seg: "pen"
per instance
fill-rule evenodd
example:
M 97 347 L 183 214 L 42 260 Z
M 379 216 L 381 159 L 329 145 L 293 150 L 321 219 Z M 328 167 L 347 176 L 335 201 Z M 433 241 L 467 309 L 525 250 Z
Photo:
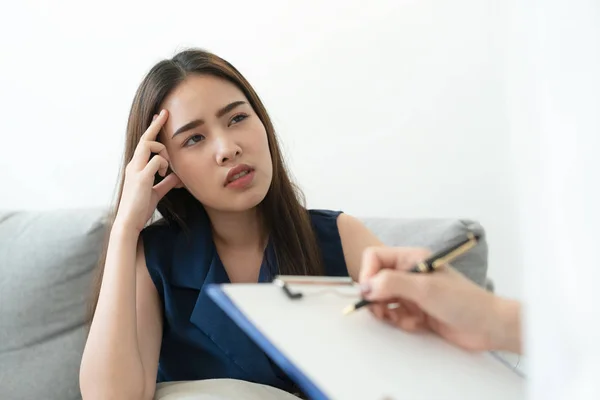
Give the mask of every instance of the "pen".
M 410 270 L 407 272 L 414 273 L 431 273 L 440 267 L 449 263 L 458 257 L 475 247 L 480 239 L 480 235 L 468 232 L 466 238 L 457 243 L 434 254 L 425 260 L 417 264 Z M 343 310 L 343 314 L 348 314 L 372 303 L 370 300 L 362 299 L 356 303 L 348 306 Z

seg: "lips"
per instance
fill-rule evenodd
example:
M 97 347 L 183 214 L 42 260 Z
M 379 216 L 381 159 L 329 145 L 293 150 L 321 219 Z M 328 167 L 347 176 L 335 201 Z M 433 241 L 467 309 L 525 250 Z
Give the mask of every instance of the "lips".
M 229 170 L 229 172 L 226 177 L 224 185 L 226 186 L 232 182 L 245 176 L 255 170 L 253 168 L 246 164 L 241 164 Z

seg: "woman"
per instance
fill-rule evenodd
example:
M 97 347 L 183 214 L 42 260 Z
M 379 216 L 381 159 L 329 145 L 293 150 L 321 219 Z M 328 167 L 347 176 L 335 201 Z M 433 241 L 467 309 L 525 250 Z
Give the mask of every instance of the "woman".
M 152 399 L 158 382 L 230 378 L 264 384 L 292 392 L 296 390 L 293 384 L 242 331 L 213 304 L 203 289 L 208 283 L 269 281 L 275 274 L 350 276 L 357 281 L 363 248 L 382 244 L 357 219 L 339 212 L 305 209 L 284 165 L 272 124 L 263 105 L 252 87 L 236 69 L 223 59 L 202 50 L 187 50 L 154 66 L 140 85 L 133 102 L 127 127 L 125 159 L 118 200 L 100 269 L 101 278 L 92 313 L 92 320 L 80 370 L 80 385 L 84 398 Z M 164 218 L 161 222 L 145 227 L 156 208 Z

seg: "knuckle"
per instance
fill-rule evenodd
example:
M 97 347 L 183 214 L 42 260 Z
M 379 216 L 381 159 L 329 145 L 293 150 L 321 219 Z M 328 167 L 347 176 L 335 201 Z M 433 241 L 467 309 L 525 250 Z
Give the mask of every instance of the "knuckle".
M 387 293 L 394 290 L 393 277 L 394 271 L 389 269 L 385 269 L 381 271 L 380 272 L 380 278 L 379 276 L 380 287 L 381 291 Z
M 419 259 L 424 259 L 430 256 L 432 252 L 428 249 L 423 247 L 418 247 L 410 249 L 410 254 L 416 258 Z
M 420 248 L 419 250 L 424 259 L 432 255 L 432 253 L 430 249 L 426 248 Z

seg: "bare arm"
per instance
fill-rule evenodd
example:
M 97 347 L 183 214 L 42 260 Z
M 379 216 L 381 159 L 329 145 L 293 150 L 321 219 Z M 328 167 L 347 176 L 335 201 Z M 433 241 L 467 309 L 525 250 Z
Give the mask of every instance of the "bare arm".
M 384 245 L 360 220 L 347 214 L 340 214 L 337 220 L 338 228 L 342 244 L 344 256 L 348 271 L 354 281 L 358 281 L 362 260 L 364 250 L 369 247 Z
M 84 351 L 80 371 L 80 387 L 84 399 L 151 399 L 154 395 L 156 375 L 162 330 L 160 311 L 160 300 L 146 268 L 142 244 L 137 245 L 139 234 L 116 224 L 111 233 L 102 283 L 96 311 Z
M 155 286 L 151 279 L 146 265 L 143 247 L 143 243 L 140 241 L 136 263 L 137 302 L 137 325 L 138 339 L 138 345 L 144 369 L 144 399 L 153 399 L 155 392 L 159 357 L 163 331 L 161 302 Z

